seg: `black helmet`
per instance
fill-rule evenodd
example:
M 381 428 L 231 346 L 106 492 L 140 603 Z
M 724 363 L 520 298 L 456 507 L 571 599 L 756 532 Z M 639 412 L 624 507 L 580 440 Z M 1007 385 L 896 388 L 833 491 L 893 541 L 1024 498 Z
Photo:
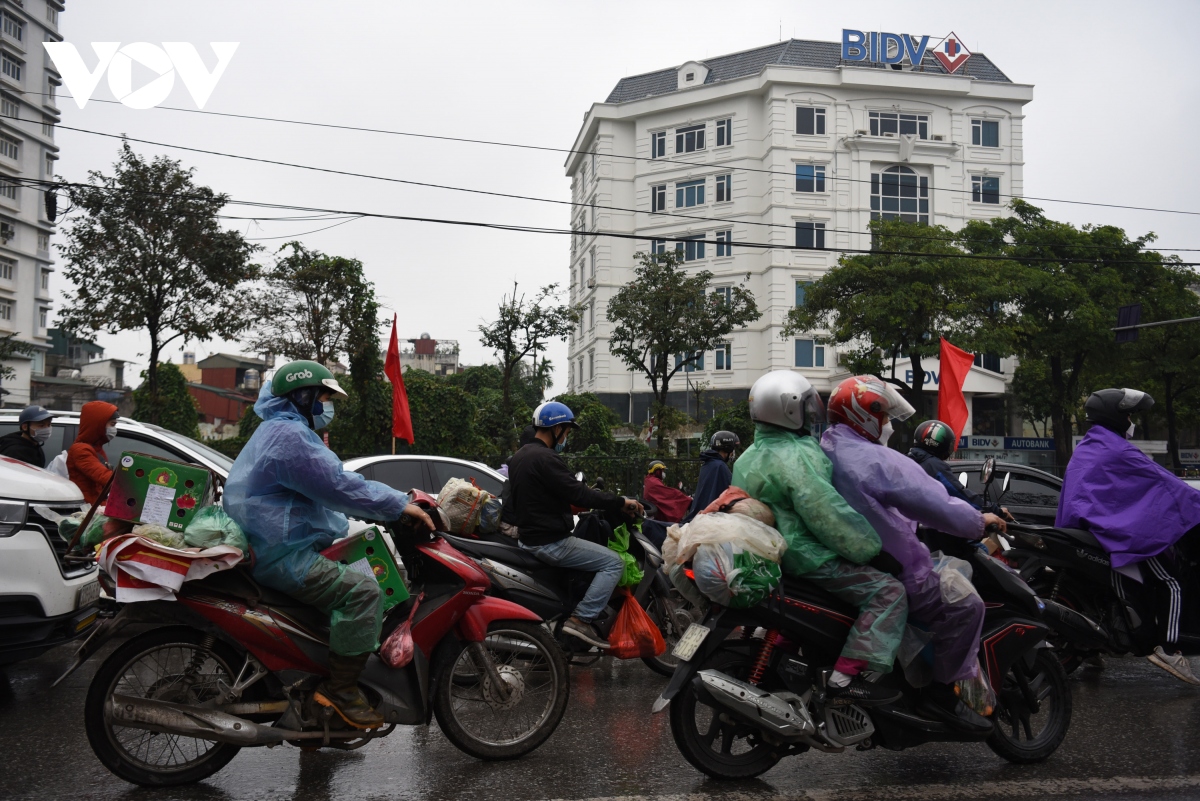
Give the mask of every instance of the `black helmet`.
M 1148 394 L 1140 390 L 1111 388 L 1097 391 L 1091 394 L 1084 405 L 1086 420 L 1091 423 L 1102 426 L 1114 432 L 1124 436 L 1129 428 L 1132 414 L 1147 410 L 1153 406 L 1155 400 Z
M 710 450 L 733 452 L 740 444 L 740 440 L 737 434 L 733 432 L 725 430 L 721 430 L 714 433 L 710 439 L 709 446 Z
M 947 459 L 954 451 L 957 443 L 952 429 L 945 423 L 939 420 L 933 419 L 920 424 L 914 432 L 914 446 L 919 448 L 941 459 Z

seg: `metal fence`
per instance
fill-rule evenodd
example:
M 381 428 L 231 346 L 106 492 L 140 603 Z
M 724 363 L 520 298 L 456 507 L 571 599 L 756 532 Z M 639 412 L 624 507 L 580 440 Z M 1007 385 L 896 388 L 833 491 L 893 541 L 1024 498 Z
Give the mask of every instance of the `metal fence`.
M 587 484 L 592 485 L 598 477 L 604 480 L 605 490 L 630 497 L 640 497 L 648 466 L 651 460 L 565 454 L 567 464 L 573 472 L 583 472 Z M 691 494 L 696 487 L 701 463 L 699 459 L 668 458 L 660 460 L 666 465 L 667 481 L 670 487 L 682 482 L 684 492 Z

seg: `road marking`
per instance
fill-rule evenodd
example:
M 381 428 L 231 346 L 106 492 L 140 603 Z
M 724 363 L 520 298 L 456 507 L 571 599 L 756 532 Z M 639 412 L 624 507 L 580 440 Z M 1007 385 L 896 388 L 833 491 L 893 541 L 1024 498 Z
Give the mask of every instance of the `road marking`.
M 1200 788 L 1200 775 L 1149 777 L 1070 778 L 1017 781 L 982 781 L 978 784 L 936 784 L 884 786 L 876 785 L 824 790 L 800 790 L 777 795 L 744 792 L 658 795 L 654 796 L 615 796 L 590 798 L 575 801 L 695 801 L 712 796 L 727 801 L 936 801 L 944 799 L 1029 798 L 1043 795 L 1054 796 L 1089 794 L 1106 795 L 1120 793 L 1168 792 Z M 571 801 L 565 798 L 552 801 Z

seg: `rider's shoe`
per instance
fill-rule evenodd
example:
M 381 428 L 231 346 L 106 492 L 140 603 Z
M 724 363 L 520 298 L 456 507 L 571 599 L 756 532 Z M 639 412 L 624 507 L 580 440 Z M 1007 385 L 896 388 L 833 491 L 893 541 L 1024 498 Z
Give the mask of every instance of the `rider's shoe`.
M 610 643 L 597 632 L 593 624 L 582 620 L 576 616 L 572 616 L 564 623 L 563 632 L 600 649 L 609 649 Z
M 1156 646 L 1153 653 L 1148 656 L 1148 661 L 1179 679 L 1192 685 L 1200 685 L 1200 681 L 1193 672 L 1189 660 L 1178 651 L 1173 655 L 1167 655 L 1161 646 Z
M 1095 670 L 1102 671 L 1106 669 L 1106 664 L 1102 654 L 1098 652 L 1085 657 L 1083 661 L 1083 666 L 1095 669 Z
M 994 729 L 992 721 L 976 712 L 958 697 L 953 685 L 934 682 L 924 689 L 924 702 L 921 707 L 958 730 L 970 733 L 986 734 Z
M 839 706 L 854 704 L 864 707 L 874 707 L 896 702 L 902 697 L 902 693 L 893 689 L 879 686 L 867 681 L 860 676 L 854 676 L 846 686 L 839 687 L 832 684 L 826 684 L 826 705 Z
M 357 681 L 370 655 L 366 654 L 352 657 L 330 654 L 330 677 L 318 686 L 314 694 L 314 700 L 320 705 L 331 708 L 350 726 L 363 730 L 381 727 L 384 723 L 384 718 L 380 713 L 373 709 L 358 685 Z

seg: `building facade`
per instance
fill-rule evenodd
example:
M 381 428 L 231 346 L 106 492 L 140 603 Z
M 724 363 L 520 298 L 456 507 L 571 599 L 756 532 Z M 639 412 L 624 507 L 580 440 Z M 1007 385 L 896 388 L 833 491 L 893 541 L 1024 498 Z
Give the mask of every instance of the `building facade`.
M 582 306 L 584 316 L 569 342 L 569 388 L 595 393 L 627 421 L 641 424 L 649 414 L 650 385 L 609 353 L 606 303 L 632 276 L 637 252 L 677 248 L 690 268 L 713 272 L 711 292 L 742 284 L 754 294 L 762 316 L 672 381 L 672 404 L 682 409 L 720 397 L 743 399 L 756 378 L 773 369 L 797 369 L 824 394 L 846 374 L 833 347 L 820 341 L 820 331 L 786 339 L 781 336 L 788 311 L 803 300 L 805 286 L 833 267 L 844 250 L 869 249 L 868 221 L 879 214 L 959 228 L 969 220 L 1000 216 L 1006 197 L 1023 192 L 1023 105 L 1032 99 L 1032 86 L 1014 83 L 982 54 L 973 54 L 950 74 L 929 48 L 914 69 L 910 63 L 887 65 L 843 59 L 842 43 L 793 40 L 621 79 L 607 99 L 588 110 L 565 167 L 572 184 L 571 301 Z M 965 388 L 968 396 L 1003 394 L 1011 364 L 981 358 Z M 635 239 L 598 236 L 599 231 L 632 234 Z M 753 248 L 738 243 L 761 243 L 775 247 Z
M 422 333 L 418 338 L 405 340 L 409 344 L 400 348 L 400 362 L 402 373 L 411 368 L 425 371 L 440 376 L 451 375 L 460 372 L 459 359 L 459 347 L 456 340 L 433 340 L 428 333 Z

